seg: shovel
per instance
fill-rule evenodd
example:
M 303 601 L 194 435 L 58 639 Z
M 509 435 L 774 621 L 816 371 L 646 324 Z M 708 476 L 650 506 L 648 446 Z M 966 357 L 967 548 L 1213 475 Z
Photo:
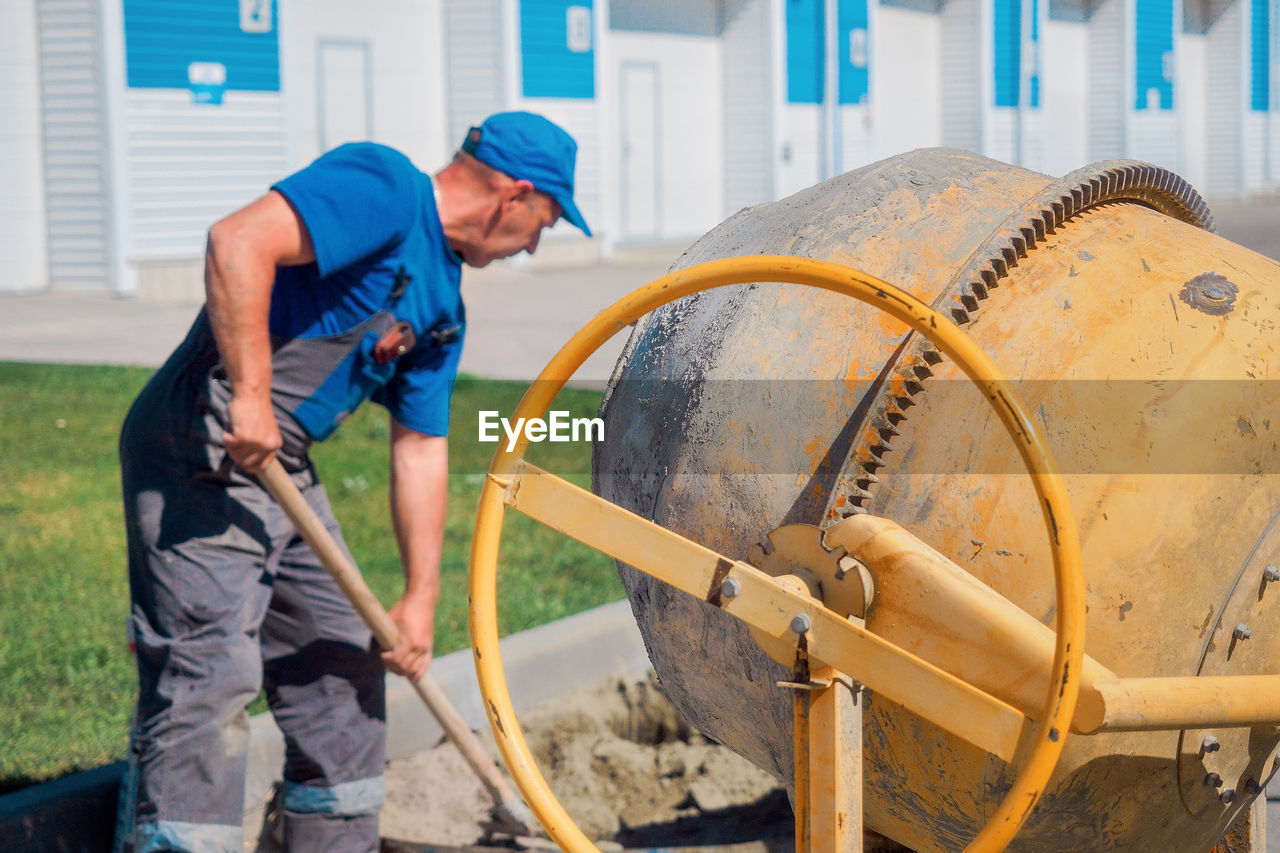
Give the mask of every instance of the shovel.
M 279 504 L 373 633 L 374 638 L 383 649 L 394 649 L 401 636 L 399 628 L 370 590 L 357 569 L 329 533 L 277 460 L 273 460 L 257 478 Z M 495 802 L 489 813 L 491 823 L 483 827 L 486 831 L 521 836 L 530 835 L 525 806 L 512 793 L 478 739 L 449 701 L 429 672 L 411 683 L 414 688 Z

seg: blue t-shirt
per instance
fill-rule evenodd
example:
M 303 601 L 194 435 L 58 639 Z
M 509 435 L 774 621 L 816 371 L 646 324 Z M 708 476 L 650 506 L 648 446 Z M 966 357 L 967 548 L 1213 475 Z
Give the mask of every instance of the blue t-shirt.
M 384 385 L 370 390 L 321 388 L 321 393 L 357 395 L 368 392 L 404 426 L 422 433 L 442 436 L 447 434 L 450 398 L 463 340 L 465 317 L 460 291 L 461 259 L 446 242 L 429 177 L 417 169 L 406 156 L 388 147 L 371 143 L 352 143 L 327 152 L 310 165 L 272 186 L 287 199 L 309 231 L 316 258 L 312 264 L 277 268 L 269 321 L 271 334 L 286 338 L 320 338 L 347 332 L 383 309 L 413 326 L 418 344 L 397 360 Z

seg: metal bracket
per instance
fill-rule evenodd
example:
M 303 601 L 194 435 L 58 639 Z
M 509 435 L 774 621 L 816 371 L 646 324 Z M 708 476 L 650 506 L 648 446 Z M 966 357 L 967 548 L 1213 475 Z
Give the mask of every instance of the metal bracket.
M 827 608 L 843 616 L 851 616 L 864 619 L 873 603 L 875 589 L 873 579 L 867 567 L 851 555 L 843 546 L 828 547 L 821 527 L 805 524 L 792 524 L 780 527 L 767 534 L 750 552 L 747 562 L 772 576 L 795 575 L 805 581 L 813 596 L 821 600 Z

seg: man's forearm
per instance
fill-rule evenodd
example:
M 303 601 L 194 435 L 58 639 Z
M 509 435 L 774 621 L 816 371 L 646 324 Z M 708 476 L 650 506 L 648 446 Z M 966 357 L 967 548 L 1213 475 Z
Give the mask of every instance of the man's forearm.
M 389 612 L 402 631 L 401 640 L 395 649 L 384 652 L 383 661 L 392 670 L 416 680 L 424 674 L 432 658 L 435 610 L 440 588 L 439 570 L 447 497 L 447 443 L 443 437 L 428 436 L 408 429 L 392 418 L 390 501 L 393 521 L 406 579 L 405 593 Z
M 423 597 L 433 603 L 439 595 L 439 570 L 447 503 L 447 484 L 448 464 L 446 439 L 413 433 L 400 425 L 393 422 L 393 446 L 391 464 L 391 499 L 393 520 L 406 579 L 405 597 Z
M 206 254 L 205 281 L 207 312 L 224 367 L 235 394 L 270 398 L 271 368 L 268 318 L 275 267 L 254 256 L 237 238 L 232 227 L 220 223 L 211 229 Z

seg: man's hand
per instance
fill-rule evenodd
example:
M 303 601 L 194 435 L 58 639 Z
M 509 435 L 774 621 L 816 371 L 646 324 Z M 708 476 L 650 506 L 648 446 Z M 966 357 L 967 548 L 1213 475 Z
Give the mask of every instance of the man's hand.
M 391 617 L 401 629 L 401 639 L 396 648 L 382 654 L 382 661 L 387 668 L 414 681 L 418 680 L 426 673 L 432 659 L 433 645 L 435 598 L 425 593 L 408 592 L 388 611 Z
M 256 474 L 265 469 L 282 445 L 282 439 L 269 397 L 233 394 L 229 404 L 230 430 L 224 434 L 224 445 L 231 458 L 247 473 Z

